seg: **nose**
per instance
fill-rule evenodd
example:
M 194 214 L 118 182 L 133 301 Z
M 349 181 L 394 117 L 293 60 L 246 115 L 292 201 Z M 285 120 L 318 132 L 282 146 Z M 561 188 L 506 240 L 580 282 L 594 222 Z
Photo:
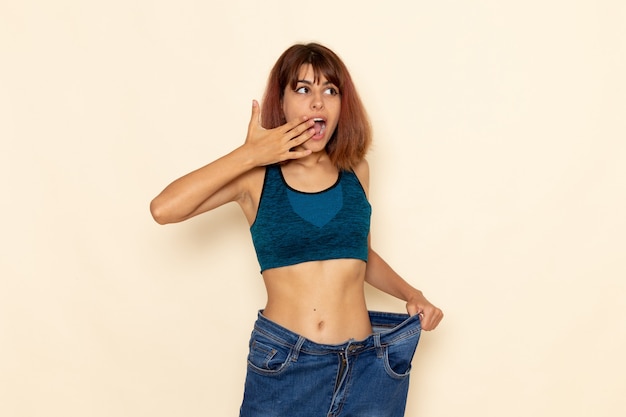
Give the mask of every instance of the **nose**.
M 313 94 L 311 102 L 311 108 L 315 110 L 319 110 L 323 108 L 324 107 L 323 94 L 319 92 Z

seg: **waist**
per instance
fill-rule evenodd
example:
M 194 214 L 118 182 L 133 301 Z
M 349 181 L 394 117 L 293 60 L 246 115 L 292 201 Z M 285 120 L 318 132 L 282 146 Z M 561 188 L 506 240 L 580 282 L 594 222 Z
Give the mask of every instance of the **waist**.
M 342 260 L 318 261 L 265 271 L 263 275 L 268 296 L 264 314 L 269 319 L 309 339 L 325 343 L 338 343 L 344 340 L 364 338 L 372 332 L 365 301 L 364 290 L 365 262 L 349 259 Z
M 313 354 L 319 354 L 344 351 L 347 346 L 357 343 L 360 348 L 372 348 L 378 344 L 385 346 L 410 337 L 418 336 L 421 332 L 421 326 L 418 314 L 412 317 L 407 314 L 369 311 L 367 313 L 372 330 L 367 336 L 359 339 L 351 338 L 335 343 L 321 343 L 310 339 L 281 325 L 266 317 L 263 311 L 259 311 L 257 320 L 254 325 L 255 330 L 269 335 L 277 341 L 287 346 L 300 346 L 301 351 Z

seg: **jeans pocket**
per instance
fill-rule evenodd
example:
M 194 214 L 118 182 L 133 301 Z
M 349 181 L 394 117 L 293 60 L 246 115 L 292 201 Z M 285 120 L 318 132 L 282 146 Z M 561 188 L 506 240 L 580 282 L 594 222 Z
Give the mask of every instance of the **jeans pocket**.
M 404 378 L 409 376 L 412 367 L 411 363 L 419 340 L 419 333 L 393 342 L 385 346 L 383 358 L 385 369 L 392 378 Z
M 247 361 L 250 369 L 260 374 L 269 375 L 281 373 L 288 365 L 291 361 L 292 354 L 292 350 L 289 346 L 283 345 L 265 336 L 255 330 L 252 334 L 249 346 L 250 348 Z

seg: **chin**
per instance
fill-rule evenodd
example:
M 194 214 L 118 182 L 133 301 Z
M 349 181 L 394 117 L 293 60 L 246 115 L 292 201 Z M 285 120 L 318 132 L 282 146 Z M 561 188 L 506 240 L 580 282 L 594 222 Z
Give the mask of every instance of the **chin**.
M 325 151 L 326 147 L 327 141 L 320 141 L 313 144 L 307 143 L 305 144 L 304 149 L 309 150 L 314 153 Z

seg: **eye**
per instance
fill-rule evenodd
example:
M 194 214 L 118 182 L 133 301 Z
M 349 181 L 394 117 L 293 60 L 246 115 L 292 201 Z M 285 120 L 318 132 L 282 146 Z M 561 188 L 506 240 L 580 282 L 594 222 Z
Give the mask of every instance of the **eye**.
M 299 94 L 307 94 L 309 92 L 309 88 L 305 86 L 300 86 L 295 89 L 295 92 Z
M 334 96 L 338 95 L 339 93 L 338 89 L 335 87 L 329 87 L 324 90 L 324 93 L 329 95 Z

